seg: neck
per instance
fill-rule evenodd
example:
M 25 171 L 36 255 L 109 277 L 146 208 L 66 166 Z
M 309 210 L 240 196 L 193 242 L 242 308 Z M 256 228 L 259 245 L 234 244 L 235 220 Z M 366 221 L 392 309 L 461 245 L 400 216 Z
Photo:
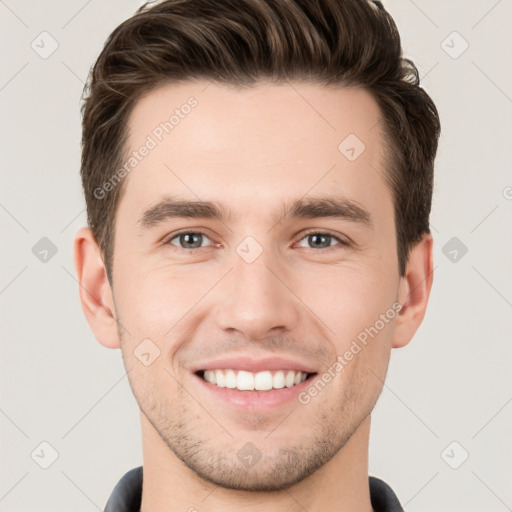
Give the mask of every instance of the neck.
M 141 512 L 201 511 L 206 509 L 212 512 L 237 512 L 241 509 L 250 512 L 262 511 L 269 512 L 302 512 L 306 510 L 312 512 L 329 510 L 339 512 L 372 512 L 368 479 L 368 451 L 370 424 L 370 415 L 365 419 L 342 449 L 330 460 L 315 472 L 293 486 L 277 491 L 268 492 L 244 491 L 223 488 L 203 479 L 190 469 L 170 450 L 142 412 L 141 419 L 143 446 L 143 482 Z

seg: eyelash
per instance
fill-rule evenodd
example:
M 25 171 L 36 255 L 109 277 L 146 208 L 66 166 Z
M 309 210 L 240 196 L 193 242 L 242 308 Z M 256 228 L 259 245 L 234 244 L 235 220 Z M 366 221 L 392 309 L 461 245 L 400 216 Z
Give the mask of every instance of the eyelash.
M 340 243 L 338 245 L 317 249 L 310 247 L 305 248 L 315 251 L 319 250 L 324 252 L 328 252 L 337 248 L 350 246 L 350 242 L 328 232 L 312 230 L 305 233 L 299 241 L 303 240 L 309 236 L 314 235 L 319 235 L 329 237 L 335 240 Z M 183 231 L 174 234 L 166 239 L 163 243 L 165 245 L 169 245 L 176 249 L 181 249 L 185 251 L 197 251 L 201 249 L 206 249 L 209 247 L 188 248 L 180 247 L 170 243 L 171 241 L 178 237 L 182 235 L 191 234 L 202 235 L 209 239 L 211 238 L 204 232 L 202 231 Z

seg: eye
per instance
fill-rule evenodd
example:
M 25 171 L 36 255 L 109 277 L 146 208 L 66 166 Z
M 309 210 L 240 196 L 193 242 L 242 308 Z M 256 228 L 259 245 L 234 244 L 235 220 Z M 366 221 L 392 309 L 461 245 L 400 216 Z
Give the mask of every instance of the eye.
M 198 249 L 207 247 L 207 243 L 203 243 L 207 240 L 211 240 L 205 233 L 197 231 L 199 232 L 183 232 L 176 234 L 164 242 L 182 249 Z M 345 247 L 349 245 L 348 242 L 338 237 L 326 232 L 310 232 L 303 237 L 301 241 L 306 240 L 308 244 L 305 248 L 316 249 L 327 249 L 327 250 L 336 248 L 336 245 Z M 332 245 L 333 241 L 338 242 L 337 244 Z M 304 246 L 299 243 L 299 246 L 305 247 Z
M 347 246 L 349 244 L 347 242 L 329 233 L 319 232 L 310 232 L 300 240 L 307 240 L 307 242 L 312 244 L 306 248 L 321 249 L 330 249 L 336 247 L 331 245 L 331 241 L 337 241 L 339 245 L 343 246 Z
M 183 232 L 175 235 L 166 242 L 172 245 L 176 245 L 181 248 L 186 249 L 197 249 L 203 247 L 202 243 L 205 238 L 210 239 L 207 235 L 201 232 Z M 173 243 L 173 239 L 174 240 L 178 239 L 178 244 Z

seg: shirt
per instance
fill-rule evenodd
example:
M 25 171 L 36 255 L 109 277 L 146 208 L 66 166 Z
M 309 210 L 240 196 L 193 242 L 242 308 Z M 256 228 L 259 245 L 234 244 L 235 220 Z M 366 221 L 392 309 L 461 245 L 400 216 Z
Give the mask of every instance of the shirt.
M 127 472 L 116 485 L 107 502 L 104 512 L 139 512 L 141 504 L 143 467 L 139 466 Z M 403 509 L 397 497 L 391 487 L 382 480 L 375 477 L 370 476 L 369 481 L 371 504 L 375 512 L 403 512 Z

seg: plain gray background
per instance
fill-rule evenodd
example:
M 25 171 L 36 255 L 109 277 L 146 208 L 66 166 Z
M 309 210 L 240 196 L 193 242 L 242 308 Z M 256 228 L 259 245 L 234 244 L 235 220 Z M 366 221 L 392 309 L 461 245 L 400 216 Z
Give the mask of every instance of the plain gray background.
M 1 157 L 0 222 L 1 226 L 0 299 L 2 320 L 0 425 L 1 431 L 0 511 L 101 511 L 113 487 L 125 472 L 142 463 L 139 415 L 123 366 L 120 351 L 103 348 L 94 338 L 81 311 L 73 264 L 72 243 L 75 231 L 86 223 L 79 173 L 80 147 L 80 95 L 88 72 L 109 33 L 141 5 L 140 1 L 103 0 L 37 1 L 0 0 L 1 38 Z M 512 206 L 511 142 L 512 95 L 510 62 L 512 5 L 510 0 L 453 1 L 389 0 L 384 2 L 400 28 L 405 53 L 419 66 L 424 86 L 439 107 L 443 131 L 437 160 L 435 194 L 431 220 L 435 243 L 435 272 L 433 289 L 425 321 L 410 346 L 393 352 L 386 384 L 373 415 L 370 449 L 370 473 L 389 482 L 408 511 L 512 511 L 512 396 L 511 375 L 512 247 L 510 225 Z

